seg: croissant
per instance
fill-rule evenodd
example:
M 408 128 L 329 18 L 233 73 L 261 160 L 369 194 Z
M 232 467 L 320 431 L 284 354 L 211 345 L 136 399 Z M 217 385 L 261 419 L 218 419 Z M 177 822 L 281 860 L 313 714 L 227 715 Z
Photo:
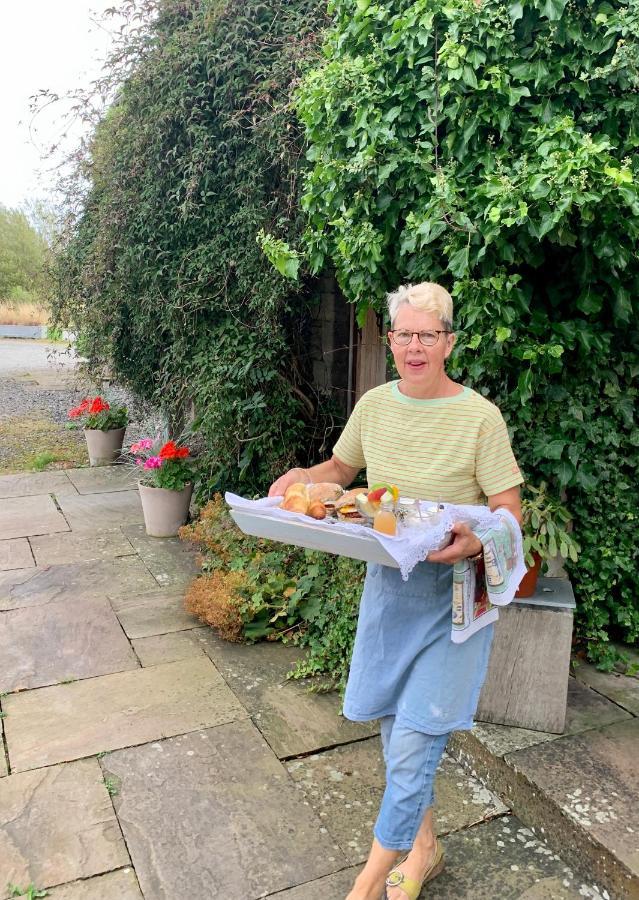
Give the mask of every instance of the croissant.
M 282 509 L 298 513 L 307 514 L 309 507 L 309 502 L 307 497 L 299 494 L 293 494 L 293 495 L 283 500 L 281 504 Z

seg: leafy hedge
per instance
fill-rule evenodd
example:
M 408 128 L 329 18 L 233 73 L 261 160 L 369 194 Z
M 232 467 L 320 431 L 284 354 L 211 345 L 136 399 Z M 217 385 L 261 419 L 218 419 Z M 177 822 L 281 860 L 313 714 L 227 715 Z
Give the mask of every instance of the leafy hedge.
M 639 638 L 635 513 L 639 436 L 636 420 L 639 335 L 637 329 L 639 194 L 637 186 L 639 131 L 639 3 L 602 0 L 525 0 L 446 3 L 442 0 L 331 0 L 335 23 L 325 48 L 325 61 L 304 78 L 297 105 L 310 147 L 303 205 L 308 217 L 304 246 L 311 272 L 333 263 L 345 294 L 364 312 L 369 303 L 380 309 L 384 292 L 404 281 L 439 280 L 453 291 L 461 334 L 452 363 L 452 375 L 484 391 L 504 410 L 523 469 L 531 483 L 544 480 L 566 496 L 583 552 L 579 563 L 569 567 L 579 598 L 579 627 L 594 660 L 611 666 L 610 637 Z
M 132 4 L 143 18 L 114 54 L 108 69 L 117 96 L 96 130 L 87 159 L 82 161 L 67 199 L 79 204 L 79 215 L 69 223 L 65 247 L 58 259 L 60 286 L 56 308 L 58 321 L 75 323 L 91 371 L 106 363 L 142 397 L 159 402 L 173 414 L 193 403 L 206 472 L 203 495 L 218 487 L 242 486 L 244 492 L 261 489 L 294 460 L 311 456 L 323 435 L 325 400 L 315 394 L 309 382 L 308 328 L 316 291 L 312 278 L 294 289 L 274 272 L 255 241 L 260 227 L 294 240 L 302 227 L 298 203 L 300 155 L 299 127 L 289 106 L 289 92 L 307 58 L 315 53 L 315 35 L 325 18 L 320 0 L 241 0 L 149 0 Z M 125 59 L 124 81 L 115 88 Z

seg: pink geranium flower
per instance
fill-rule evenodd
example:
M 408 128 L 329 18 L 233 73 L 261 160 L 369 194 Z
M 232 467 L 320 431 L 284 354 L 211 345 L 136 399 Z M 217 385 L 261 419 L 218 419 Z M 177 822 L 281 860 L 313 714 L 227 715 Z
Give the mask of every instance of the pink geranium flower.
M 155 457 L 150 457 L 145 461 L 144 466 L 145 469 L 154 469 L 162 467 L 162 459 L 158 456 L 153 456 Z

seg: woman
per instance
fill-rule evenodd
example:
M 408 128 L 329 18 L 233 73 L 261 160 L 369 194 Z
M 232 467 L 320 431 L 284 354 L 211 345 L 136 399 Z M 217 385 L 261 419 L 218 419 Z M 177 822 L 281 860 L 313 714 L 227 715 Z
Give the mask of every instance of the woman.
M 436 876 L 443 866 L 442 848 L 434 835 L 432 809 L 434 775 L 451 731 L 470 729 L 488 664 L 493 625 L 485 626 L 461 645 L 451 641 L 452 566 L 456 561 L 481 554 L 482 545 L 465 523 L 455 524 L 450 546 L 430 554 L 403 583 L 397 569 L 368 565 L 344 705 L 345 717 L 357 721 L 380 719 L 387 780 L 369 857 L 346 900 L 415 900 L 423 883 Z M 365 467 L 369 484 L 381 482 L 397 483 L 401 495 L 464 504 L 487 503 L 492 511 L 503 506 L 521 522 L 519 487 L 523 480 L 511 449 L 505 423 L 498 408 L 476 392 L 448 378 L 444 365 L 454 346 L 452 299 L 446 290 L 435 283 L 403 286 L 388 297 L 391 328 L 387 334 L 400 380 L 374 388 L 361 397 L 336 444 L 331 460 L 308 469 L 291 469 L 271 486 L 269 496 L 280 495 L 294 481 L 335 481 L 347 487 Z

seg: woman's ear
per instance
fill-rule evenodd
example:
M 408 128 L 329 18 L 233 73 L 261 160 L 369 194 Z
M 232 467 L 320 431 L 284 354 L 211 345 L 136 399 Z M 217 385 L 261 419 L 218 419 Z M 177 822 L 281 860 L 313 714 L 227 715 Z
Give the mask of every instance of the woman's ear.
M 456 333 L 452 333 L 447 336 L 447 347 L 445 355 L 445 359 L 447 359 L 452 351 L 456 341 Z

